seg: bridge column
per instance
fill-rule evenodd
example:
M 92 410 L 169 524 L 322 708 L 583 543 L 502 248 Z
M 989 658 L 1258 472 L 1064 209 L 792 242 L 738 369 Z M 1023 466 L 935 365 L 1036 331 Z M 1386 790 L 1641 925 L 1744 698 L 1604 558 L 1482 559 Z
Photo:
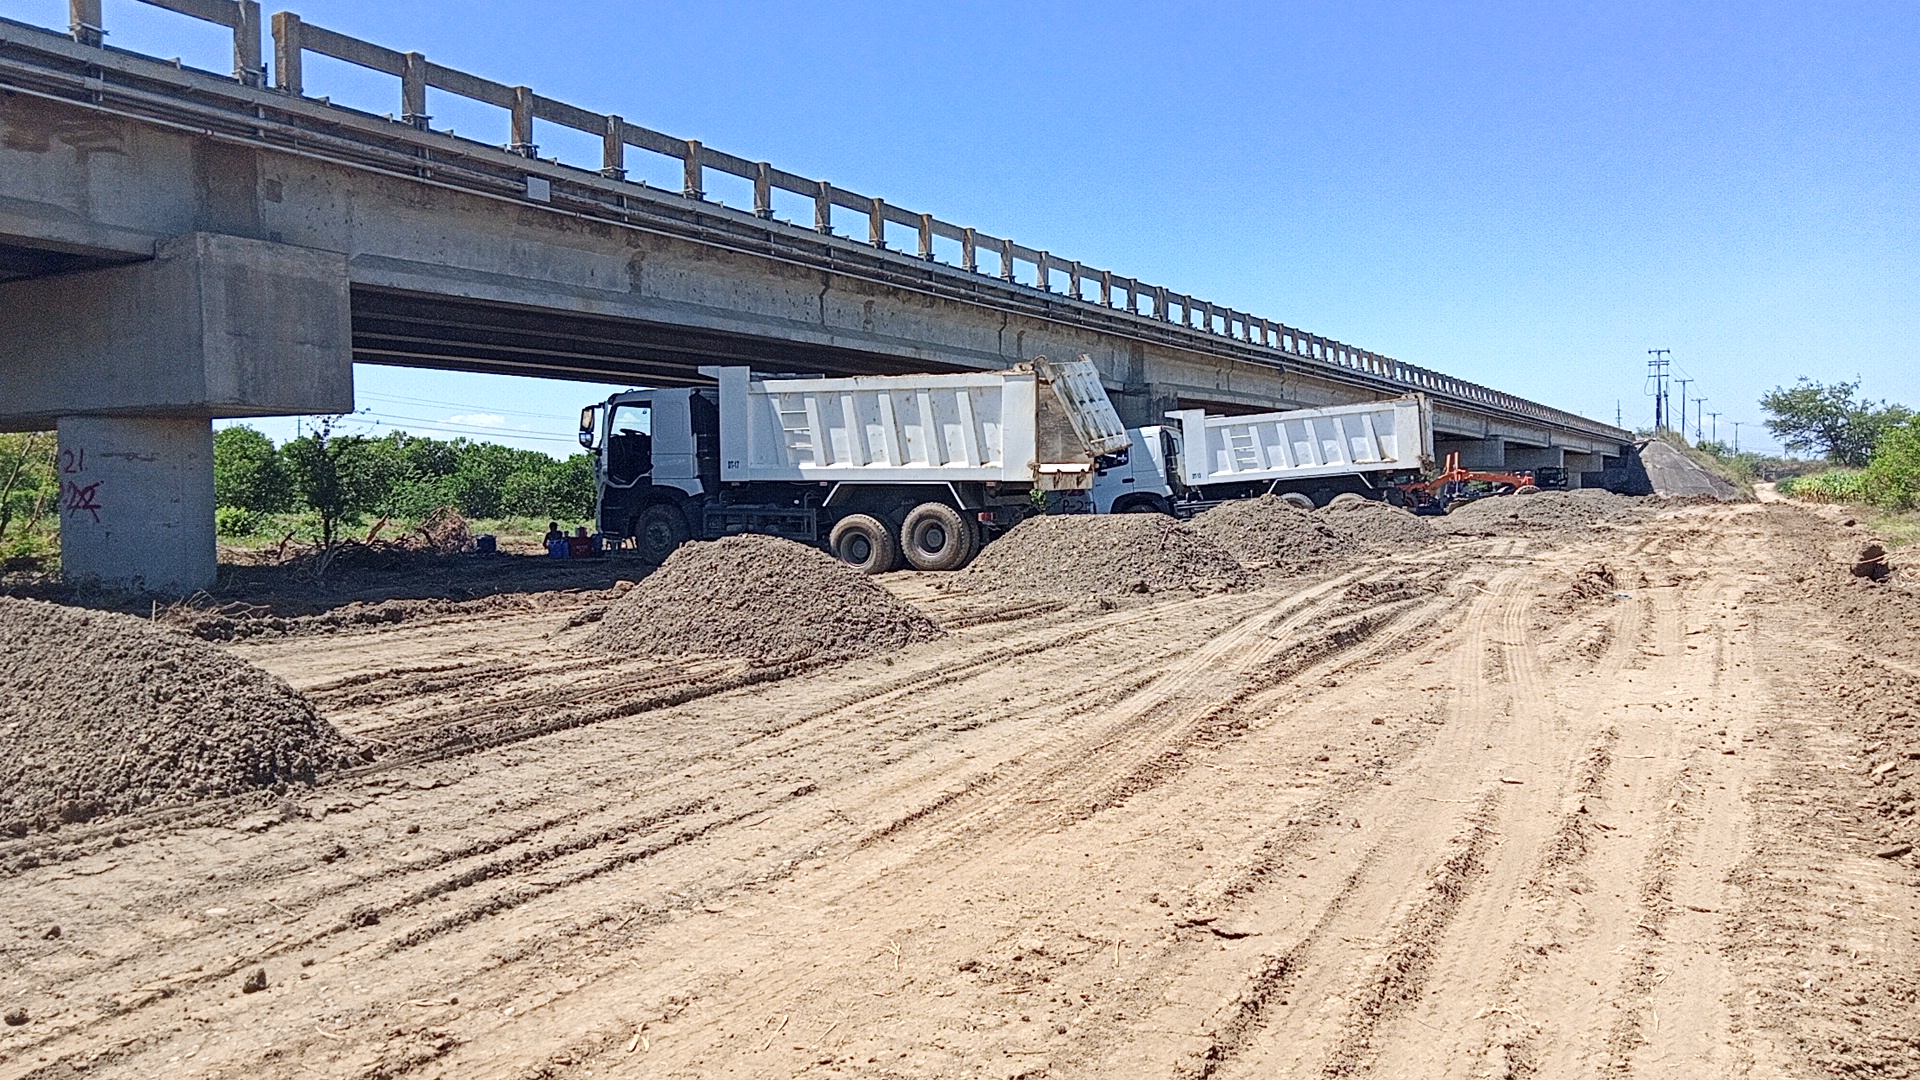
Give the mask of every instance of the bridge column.
M 1459 453 L 1461 466 L 1468 469 L 1499 470 L 1507 467 L 1506 444 L 1504 439 L 1496 437 L 1484 439 L 1435 439 L 1435 455 L 1442 463 L 1450 454 Z
M 346 263 L 341 255 L 212 234 L 191 234 L 160 243 L 149 262 L 0 284 L 0 430 L 60 430 L 62 571 L 70 578 L 176 594 L 210 586 L 215 580 L 211 417 L 346 412 L 352 408 L 351 330 Z
M 212 532 L 214 505 L 211 421 L 203 417 L 65 417 L 59 421 L 60 516 L 62 572 L 71 580 L 93 579 L 150 592 L 182 595 L 214 583 L 215 553 Z
M 1604 468 L 1604 457 L 1598 454 L 1569 451 L 1565 454 L 1565 466 L 1568 471 L 1569 488 L 1583 487 L 1582 474 L 1586 472 L 1598 471 Z
M 1552 447 L 1542 448 L 1517 446 L 1509 443 L 1505 451 L 1507 469 L 1517 470 L 1532 470 L 1544 467 L 1564 467 L 1566 454 L 1562 447 Z

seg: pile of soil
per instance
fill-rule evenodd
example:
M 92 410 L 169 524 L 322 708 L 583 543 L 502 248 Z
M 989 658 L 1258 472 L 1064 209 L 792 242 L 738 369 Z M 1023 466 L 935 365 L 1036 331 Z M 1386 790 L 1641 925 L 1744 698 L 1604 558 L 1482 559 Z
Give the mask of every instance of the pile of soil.
M 1435 519 L 1433 527 L 1441 532 L 1462 535 L 1561 534 L 1583 532 L 1596 526 L 1628 523 L 1639 519 L 1647 511 L 1641 499 L 1618 495 L 1599 489 L 1577 489 L 1570 491 L 1545 491 L 1524 495 L 1491 496 L 1454 506 L 1444 518 Z
M 1576 602 L 1588 602 L 1611 598 L 1619 589 L 1618 577 L 1610 566 L 1597 562 L 1586 565 L 1578 572 L 1563 594 L 1563 599 Z
M 124 614 L 70 608 L 34 600 L 0 597 L 0 832 L 20 836 L 33 829 L 121 814 L 140 808 L 310 783 L 319 775 L 361 760 L 349 742 L 281 679 L 185 634 Z
M 1196 516 L 1188 525 L 1193 532 L 1219 546 L 1241 562 L 1291 566 L 1329 561 L 1351 553 L 1355 547 L 1349 536 L 1329 522 L 1293 506 L 1270 494 L 1255 498 L 1225 502 Z
M 1372 499 L 1343 505 L 1330 505 L 1315 512 L 1315 516 L 1342 534 L 1357 548 L 1378 553 L 1418 550 L 1439 542 L 1441 537 L 1426 520 L 1405 509 Z
M 820 550 L 776 537 L 746 534 L 681 546 L 655 571 L 606 607 L 596 639 L 606 651 L 621 655 L 679 656 L 693 654 L 742 657 L 766 663 L 848 658 L 896 651 L 908 645 L 941 637 L 944 632 L 929 617 Z
M 1233 554 L 1186 525 L 1160 514 L 1040 516 L 1028 519 L 990 544 L 960 576 L 962 586 L 985 589 L 1007 589 L 1066 596 L 1143 594 L 1179 590 L 1202 592 L 1244 586 L 1246 573 Z

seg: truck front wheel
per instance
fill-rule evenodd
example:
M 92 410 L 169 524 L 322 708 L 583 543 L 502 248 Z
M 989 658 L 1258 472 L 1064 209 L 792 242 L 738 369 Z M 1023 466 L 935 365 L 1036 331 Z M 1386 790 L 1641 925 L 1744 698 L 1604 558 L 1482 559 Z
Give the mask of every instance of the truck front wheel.
M 648 506 L 638 515 L 634 529 L 637 548 L 642 558 L 651 563 L 662 563 L 680 546 L 690 539 L 690 532 L 684 516 L 677 507 L 666 503 L 655 503 Z
M 901 529 L 901 545 L 908 563 L 915 569 L 929 571 L 961 569 L 977 552 L 980 543 L 977 528 L 961 512 L 946 504 L 929 502 L 918 505 L 907 514 Z
M 838 520 L 829 534 L 829 547 L 834 555 L 851 568 L 862 574 L 871 575 L 888 572 L 898 567 L 899 549 L 891 530 L 878 518 L 864 514 L 853 514 Z

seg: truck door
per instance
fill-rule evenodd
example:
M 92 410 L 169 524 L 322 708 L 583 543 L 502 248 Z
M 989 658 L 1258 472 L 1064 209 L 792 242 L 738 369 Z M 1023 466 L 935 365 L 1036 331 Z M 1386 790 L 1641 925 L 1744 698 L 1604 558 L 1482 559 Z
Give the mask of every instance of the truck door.
M 612 408 L 607 422 L 606 459 L 606 475 L 608 487 L 626 489 L 645 485 L 652 474 L 652 416 L 651 401 L 617 402 Z

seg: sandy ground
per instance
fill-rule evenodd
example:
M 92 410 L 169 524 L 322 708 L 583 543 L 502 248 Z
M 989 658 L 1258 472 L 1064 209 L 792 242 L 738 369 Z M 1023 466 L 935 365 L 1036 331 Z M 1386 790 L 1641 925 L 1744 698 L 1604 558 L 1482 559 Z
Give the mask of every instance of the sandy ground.
M 241 799 L 0 843 L 1 995 L 30 1019 L 0 1029 L 0 1075 L 1652 1075 L 1908 1074 L 1920 1066 L 1914 1002 L 1920 876 L 1860 807 L 1872 783 L 1854 719 L 1805 692 L 1809 674 L 1856 664 L 1800 564 L 1846 545 L 1847 531 L 1798 507 L 1689 506 L 1574 538 L 1474 538 L 1337 573 L 1266 580 L 1254 591 L 1119 605 L 966 601 L 907 574 L 886 583 L 948 624 L 952 636 L 885 659 L 761 672 L 735 662 L 613 662 L 579 651 L 565 611 L 494 611 L 230 646 L 305 690 L 337 725 L 381 748 L 382 763 L 278 805 Z M 1616 572 L 1618 595 L 1566 596 L 1579 570 L 1598 561 Z

